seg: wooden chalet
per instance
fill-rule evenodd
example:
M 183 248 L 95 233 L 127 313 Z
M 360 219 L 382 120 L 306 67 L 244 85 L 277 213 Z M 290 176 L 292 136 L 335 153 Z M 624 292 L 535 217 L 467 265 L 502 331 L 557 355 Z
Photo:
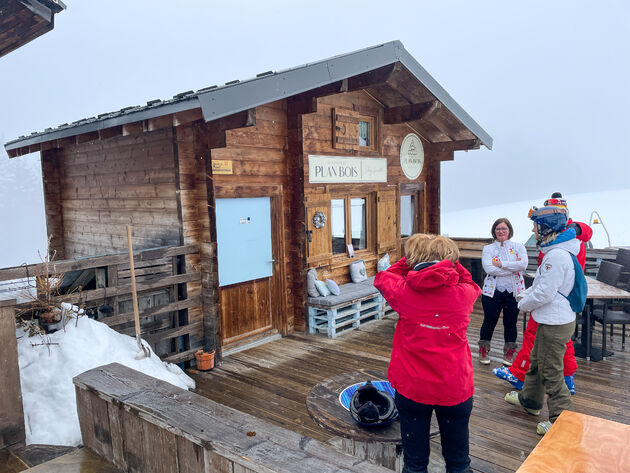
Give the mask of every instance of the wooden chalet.
M 40 151 L 48 232 L 58 259 L 73 260 L 66 269 L 86 268 L 88 256 L 103 258 L 92 265 L 105 267 L 89 300 L 114 306 L 112 317 L 131 321 L 129 305 L 116 285 L 128 272 L 118 254 L 126 251 L 125 224 L 133 225 L 134 249 L 143 250 L 146 257 L 167 258 L 167 262 L 154 265 L 153 281 L 147 268 L 144 289 L 157 291 L 155 274 L 164 276 L 162 295 L 146 301 L 143 323 L 160 312 L 159 303 L 179 315 L 177 324 L 157 328 L 178 341 L 158 354 L 183 353 L 170 361 L 188 360 L 197 347 L 214 348 L 221 352 L 306 329 L 306 271 L 316 266 L 320 279 L 331 278 L 340 283 L 349 281 L 348 264 L 363 258 L 368 273 L 375 274 L 377 260 L 387 252 L 393 260 L 400 256 L 405 237 L 415 232 L 440 232 L 440 162 L 453 159 L 454 152 L 492 146 L 492 139 L 396 40 L 388 43 L 279 72 L 265 72 L 251 79 L 179 94 L 166 101 L 159 100 L 63 125 L 13 140 L 5 145 L 10 158 Z M 179 250 L 157 250 L 161 247 L 184 248 Z
M 66 8 L 63 2 L 56 0 L 4 0 L 0 5 L 0 57 L 1 57 L 33 40 L 54 28 L 54 16 Z

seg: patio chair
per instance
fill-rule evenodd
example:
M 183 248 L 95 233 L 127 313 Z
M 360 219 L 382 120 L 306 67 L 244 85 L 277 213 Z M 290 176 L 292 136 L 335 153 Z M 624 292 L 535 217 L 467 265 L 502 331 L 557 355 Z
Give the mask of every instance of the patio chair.
M 622 324 L 622 351 L 625 350 L 625 341 L 626 325 L 630 323 L 630 304 L 609 303 L 604 303 L 602 309 L 594 314 L 594 320 L 602 324 L 602 353 L 606 354 L 606 325 L 610 325 L 610 337 L 612 342 L 613 336 L 613 328 L 615 324 Z
M 601 261 L 596 277 L 596 280 L 600 281 L 611 286 L 617 286 L 623 267 L 621 264 L 619 264 L 607 261 Z
M 623 268 L 625 269 L 630 269 L 630 248 L 619 248 L 616 256 L 615 263 L 619 264 L 625 267 Z
M 622 272 L 620 278 L 620 287 L 627 290 L 630 288 L 630 248 L 619 248 L 616 256 L 615 263 L 619 264 L 623 266 Z
M 625 329 L 626 324 L 630 324 L 630 305 L 626 305 L 600 299 L 593 302 L 593 320 L 602 324 L 602 352 L 606 353 L 606 326 L 610 324 L 610 338 L 612 342 L 614 325 L 617 324 L 622 324 L 622 350 L 625 350 Z M 619 282 L 623 266 L 619 264 L 606 261 L 602 261 L 599 268 L 596 279 L 611 286 L 617 287 Z
M 597 274 L 595 279 L 611 286 L 617 286 L 622 270 L 622 265 L 606 261 L 601 261 Z M 603 308 L 603 304 L 608 301 L 604 299 L 595 299 L 590 302 L 590 306 L 592 310 L 593 316 L 591 323 L 592 324 L 595 318 L 599 315 L 601 319 Z M 574 334 L 574 338 L 577 339 L 579 327 L 583 322 L 584 313 L 576 318 L 576 328 Z

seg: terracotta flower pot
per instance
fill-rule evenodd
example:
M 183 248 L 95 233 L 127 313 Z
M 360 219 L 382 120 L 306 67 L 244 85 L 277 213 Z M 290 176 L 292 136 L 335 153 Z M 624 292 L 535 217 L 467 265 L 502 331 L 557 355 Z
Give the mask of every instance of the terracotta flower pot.
M 215 350 L 210 351 L 212 352 L 206 353 L 201 349 L 195 352 L 197 368 L 202 371 L 212 370 L 214 366 L 214 360 Z

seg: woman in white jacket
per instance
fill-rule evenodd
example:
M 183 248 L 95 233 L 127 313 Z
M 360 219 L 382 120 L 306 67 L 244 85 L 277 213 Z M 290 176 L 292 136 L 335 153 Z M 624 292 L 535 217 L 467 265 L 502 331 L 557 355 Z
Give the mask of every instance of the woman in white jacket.
M 580 252 L 580 243 L 573 228 L 566 229 L 567 215 L 557 207 L 543 207 L 532 211 L 529 216 L 534 222 L 533 230 L 536 235 L 544 257 L 538 269 L 532 286 L 524 292 L 523 297 L 518 306 L 522 311 L 530 312 L 533 319 L 539 324 L 530 358 L 531 363 L 521 392 L 513 391 L 505 395 L 505 400 L 512 404 L 523 406 L 529 414 L 538 415 L 543 405 L 545 393 L 548 397 L 549 420 L 540 422 L 537 426 L 537 432 L 543 436 L 563 410 L 571 410 L 573 406 L 570 393 L 564 381 L 563 366 L 563 359 L 567 343 L 574 330 L 575 315 L 567 298 L 573 288 L 575 277 L 574 263 L 571 254 L 576 255 Z
M 507 218 L 498 218 L 491 227 L 491 234 L 495 241 L 491 244 L 485 246 L 482 251 L 482 264 L 487 275 L 484 281 L 482 292 L 482 304 L 484 312 L 484 320 L 480 331 L 479 348 L 479 362 L 483 364 L 489 364 L 490 343 L 501 312 L 503 312 L 504 340 L 503 363 L 509 367 L 517 351 L 517 322 L 519 310 L 517 306 L 516 296 L 525 290 L 523 275 L 528 263 L 527 253 L 524 245 L 510 241 L 513 235 L 513 227 Z

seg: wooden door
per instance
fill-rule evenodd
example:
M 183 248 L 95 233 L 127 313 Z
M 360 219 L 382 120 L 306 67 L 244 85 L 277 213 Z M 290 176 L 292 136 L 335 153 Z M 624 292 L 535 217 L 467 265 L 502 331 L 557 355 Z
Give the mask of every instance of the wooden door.
M 274 330 L 278 322 L 282 304 L 277 299 L 278 289 L 277 252 L 277 221 L 270 197 L 255 197 L 251 198 L 216 199 L 217 253 L 219 284 L 219 307 L 221 318 L 221 335 L 223 347 L 237 341 Z

